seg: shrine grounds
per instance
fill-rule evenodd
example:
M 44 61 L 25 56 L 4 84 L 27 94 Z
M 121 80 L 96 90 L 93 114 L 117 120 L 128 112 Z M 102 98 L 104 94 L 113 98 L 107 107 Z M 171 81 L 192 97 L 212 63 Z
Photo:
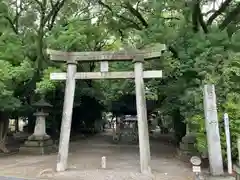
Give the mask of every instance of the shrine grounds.
M 139 152 L 138 145 L 121 143 L 119 144 L 113 144 L 110 142 L 111 138 L 111 134 L 105 132 L 104 134 L 89 138 L 77 140 L 71 143 L 70 148 L 68 164 L 69 164 L 69 170 L 64 172 L 58 173 L 55 172 L 57 153 L 49 155 L 37 156 L 23 155 L 19 154 L 0 158 L 0 176 L 8 176 L 29 179 L 65 180 L 112 180 L 149 180 L 150 178 L 139 173 Z M 185 163 L 177 158 L 176 148 L 168 142 L 160 142 L 156 140 L 151 140 L 151 165 L 155 180 L 190 180 L 194 179 L 191 171 L 191 167 L 189 163 Z M 101 169 L 101 160 L 102 156 L 106 156 L 107 162 L 106 169 Z

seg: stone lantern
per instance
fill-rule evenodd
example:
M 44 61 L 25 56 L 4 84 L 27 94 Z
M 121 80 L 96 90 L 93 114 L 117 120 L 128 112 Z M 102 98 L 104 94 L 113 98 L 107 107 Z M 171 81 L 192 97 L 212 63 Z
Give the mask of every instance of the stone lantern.
M 34 132 L 32 135 L 28 137 L 27 141 L 25 141 L 24 146 L 20 148 L 20 151 L 25 152 L 27 152 L 33 154 L 46 154 L 51 153 L 54 149 L 53 141 L 49 135 L 47 135 L 46 130 L 46 118 L 49 114 L 47 112 L 48 109 L 52 107 L 52 105 L 48 103 L 43 99 L 33 104 L 33 105 L 36 109 L 36 113 L 33 114 L 36 116 L 36 120 L 35 125 Z

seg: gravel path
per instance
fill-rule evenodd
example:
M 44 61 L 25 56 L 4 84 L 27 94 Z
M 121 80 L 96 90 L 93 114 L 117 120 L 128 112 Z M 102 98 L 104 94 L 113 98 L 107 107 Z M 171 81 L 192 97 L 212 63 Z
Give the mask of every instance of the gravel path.
M 57 156 L 56 154 L 44 156 L 25 156 L 20 154 L 3 158 L 0 159 L 0 175 L 5 176 L 12 176 L 28 178 L 32 178 L 54 180 L 65 180 L 67 179 L 74 180 L 148 180 L 153 179 L 147 176 L 144 176 L 139 173 L 139 149 L 137 145 L 117 145 L 111 144 L 105 136 L 96 137 L 71 143 L 69 157 L 69 170 L 65 172 L 59 173 L 54 172 Z M 151 144 L 151 154 L 152 158 L 151 163 L 153 174 L 154 180 L 187 180 L 193 179 L 190 166 L 175 158 L 176 152 L 175 148 L 169 145 L 153 141 Z M 107 169 L 104 170 L 100 169 L 102 155 L 107 157 Z

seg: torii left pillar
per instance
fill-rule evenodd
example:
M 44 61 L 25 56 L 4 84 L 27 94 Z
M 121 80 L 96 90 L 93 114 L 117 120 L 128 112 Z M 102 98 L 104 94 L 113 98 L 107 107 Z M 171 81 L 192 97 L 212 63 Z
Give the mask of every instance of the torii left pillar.
M 57 165 L 56 169 L 58 172 L 65 171 L 67 168 L 68 153 L 69 147 L 70 133 L 71 129 L 72 115 L 73 107 L 75 92 L 75 87 L 76 83 L 75 76 L 77 68 L 77 66 L 76 62 L 68 62 L 67 65 L 67 75 L 65 89 L 64 103 L 63 110 L 61 127 L 61 131 L 59 145 L 59 149 L 57 161 Z

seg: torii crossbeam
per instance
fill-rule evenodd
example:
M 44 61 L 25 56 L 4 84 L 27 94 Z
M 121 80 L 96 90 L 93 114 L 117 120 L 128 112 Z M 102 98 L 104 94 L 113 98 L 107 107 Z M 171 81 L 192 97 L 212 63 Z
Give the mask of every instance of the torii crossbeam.
M 143 66 L 144 60 L 159 58 L 161 55 L 162 50 L 166 50 L 164 45 L 163 48 L 155 52 L 149 51 L 139 51 L 131 52 L 125 51 L 111 52 L 107 51 L 99 52 L 64 52 L 52 50 L 47 51 L 50 56 L 50 59 L 54 61 L 65 62 L 67 63 L 67 73 L 51 73 L 50 78 L 52 80 L 66 80 L 65 94 L 60 137 L 59 148 L 56 171 L 65 171 L 67 168 L 68 151 L 69 147 L 70 134 L 72 117 L 72 112 L 74 99 L 75 87 L 75 83 L 76 79 L 135 79 L 136 101 L 138 122 L 139 140 L 140 162 L 140 166 L 141 172 L 147 174 L 151 173 L 150 162 L 150 150 L 148 128 L 146 107 L 145 88 L 143 78 L 162 78 L 162 70 L 143 71 Z M 108 72 L 108 61 L 130 61 L 133 60 L 134 64 L 134 71 L 118 72 Z M 76 72 L 77 66 L 77 62 L 90 62 L 92 61 L 97 62 L 97 61 L 101 63 L 101 72 Z

